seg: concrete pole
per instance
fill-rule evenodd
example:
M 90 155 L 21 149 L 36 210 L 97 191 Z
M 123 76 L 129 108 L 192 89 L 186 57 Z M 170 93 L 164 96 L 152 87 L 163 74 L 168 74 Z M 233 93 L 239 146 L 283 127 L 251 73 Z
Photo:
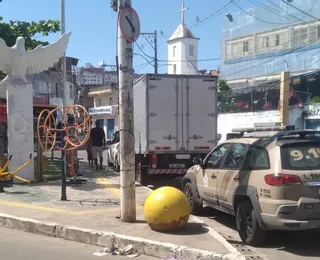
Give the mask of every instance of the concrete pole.
M 132 44 L 125 39 L 118 23 L 118 40 L 119 82 L 119 106 L 120 120 L 119 124 L 120 128 L 120 210 L 121 208 L 120 217 L 121 221 L 126 222 L 136 222 L 136 208 L 135 185 L 135 146 L 134 129 L 133 106 L 133 55 Z M 131 0 L 118 0 L 118 10 L 119 14 L 123 8 L 131 6 Z
M 61 179 L 62 182 L 61 187 L 61 198 L 62 202 L 67 200 L 66 189 L 66 175 L 67 171 L 66 154 L 63 150 L 61 153 L 62 160 Z M 63 96 L 63 106 L 66 106 L 67 104 L 68 90 L 67 86 L 66 59 L 66 53 L 65 51 L 62 60 L 62 76 Z M 65 0 L 61 0 L 61 34 L 62 36 L 65 32 Z
M 157 36 L 157 31 L 155 31 L 154 34 L 154 45 L 155 55 L 154 64 L 154 68 L 155 74 L 158 74 L 158 51 Z
M 287 126 L 289 123 L 289 102 L 290 82 L 289 83 L 290 76 L 290 72 L 281 72 L 280 83 L 280 91 L 279 110 L 280 115 L 279 117 L 281 122 L 283 126 Z

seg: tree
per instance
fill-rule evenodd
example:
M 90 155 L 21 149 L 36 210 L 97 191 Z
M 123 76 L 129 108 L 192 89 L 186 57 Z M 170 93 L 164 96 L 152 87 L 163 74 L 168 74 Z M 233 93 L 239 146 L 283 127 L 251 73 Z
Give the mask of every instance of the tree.
M 10 47 L 14 45 L 16 41 L 17 37 L 21 36 L 25 38 L 26 47 L 27 51 L 33 49 L 39 45 L 43 45 L 44 46 L 50 43 L 46 41 L 40 41 L 35 39 L 35 36 L 39 35 L 43 36 L 47 36 L 52 33 L 56 33 L 56 32 L 60 31 L 60 22 L 56 20 L 41 20 L 38 22 L 14 21 L 10 21 L 7 23 L 3 22 L 3 17 L 0 16 L 0 36 L 6 43 Z M 6 75 L 0 72 L 0 79 L 3 79 Z
M 231 99 L 230 100 L 231 89 L 228 85 L 228 84 L 226 80 L 220 80 L 218 83 L 218 106 L 219 112 L 223 113 L 224 112 L 229 112 L 229 111 L 234 104 L 233 103 Z
M 227 81 L 225 80 L 220 80 L 218 83 L 218 91 L 221 92 L 226 92 L 231 90 L 229 86 L 228 85 Z

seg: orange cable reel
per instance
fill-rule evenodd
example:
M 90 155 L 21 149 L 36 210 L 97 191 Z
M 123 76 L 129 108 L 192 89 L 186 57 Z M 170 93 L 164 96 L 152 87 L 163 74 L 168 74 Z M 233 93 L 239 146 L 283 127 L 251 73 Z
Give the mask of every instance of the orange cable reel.
M 39 143 L 43 151 L 48 152 L 55 150 L 68 151 L 75 150 L 85 145 L 90 137 L 91 127 L 91 121 L 90 116 L 88 112 L 83 106 L 79 105 L 75 105 L 71 106 L 63 107 L 58 107 L 50 111 L 51 110 L 46 109 L 41 112 L 38 118 L 37 125 L 37 134 Z M 57 145 L 57 133 L 65 132 L 64 142 L 64 146 Z M 68 115 L 72 114 L 73 116 L 78 115 L 78 119 L 82 120 L 75 120 L 74 124 L 68 125 Z M 61 120 L 64 126 L 63 128 L 57 128 L 57 116 L 59 112 L 62 116 Z M 79 131 L 85 134 L 83 136 L 79 135 Z

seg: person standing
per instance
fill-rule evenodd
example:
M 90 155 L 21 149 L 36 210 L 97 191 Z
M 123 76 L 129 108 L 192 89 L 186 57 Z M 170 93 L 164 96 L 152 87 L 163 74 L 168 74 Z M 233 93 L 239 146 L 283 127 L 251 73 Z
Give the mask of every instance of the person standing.
M 91 140 L 92 150 L 92 154 L 96 168 L 96 170 L 103 170 L 103 150 L 104 150 L 106 146 L 106 142 L 104 130 L 100 127 L 100 121 L 96 121 L 95 123 L 96 127 L 92 129 L 90 134 Z M 98 156 L 99 158 L 100 167 L 98 167 Z

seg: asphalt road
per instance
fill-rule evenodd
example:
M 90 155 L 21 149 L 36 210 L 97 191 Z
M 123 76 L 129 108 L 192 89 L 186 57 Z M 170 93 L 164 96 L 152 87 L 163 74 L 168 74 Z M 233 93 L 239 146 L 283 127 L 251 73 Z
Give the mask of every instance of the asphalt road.
M 219 233 L 241 252 L 245 255 L 258 257 L 260 258 L 247 258 L 250 259 L 256 259 L 263 260 L 261 259 L 276 260 L 309 260 L 320 259 L 320 230 L 300 232 L 275 232 L 275 231 L 268 233 L 266 242 L 262 247 L 256 248 L 247 246 L 243 246 L 236 230 L 234 217 L 212 209 L 207 208 L 202 215 L 197 217 Z M 169 182 L 161 182 L 156 186 L 172 186 L 181 189 L 181 179 L 179 178 Z
M 49 260 L 66 259 L 89 260 L 93 259 L 98 260 L 98 259 L 105 260 L 126 260 L 130 258 L 109 255 L 103 256 L 95 256 L 94 252 L 100 252 L 101 248 L 91 246 L 67 241 L 55 238 L 45 237 L 13 230 L 0 228 L 0 260 L 42 260 L 44 259 Z M 146 256 L 141 256 L 132 259 L 143 260 L 154 260 L 157 259 Z

